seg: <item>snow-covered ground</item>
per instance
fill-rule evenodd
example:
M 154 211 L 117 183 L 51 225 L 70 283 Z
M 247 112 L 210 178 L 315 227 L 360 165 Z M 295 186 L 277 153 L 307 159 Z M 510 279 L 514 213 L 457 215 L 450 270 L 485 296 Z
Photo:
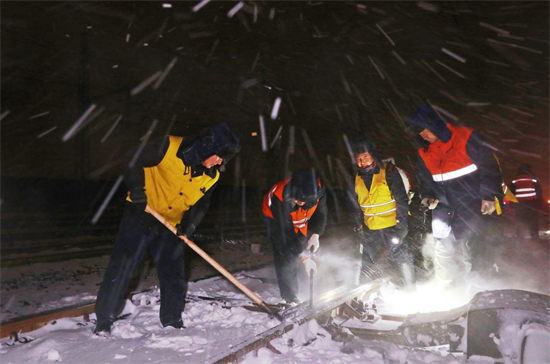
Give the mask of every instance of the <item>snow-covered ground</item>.
M 197 363 L 207 362 L 208 358 L 230 349 L 232 345 L 279 324 L 276 319 L 269 319 L 265 313 L 249 311 L 241 307 L 226 307 L 220 302 L 193 300 L 187 303 L 184 315 L 185 329 L 162 328 L 158 319 L 159 293 L 157 289 L 134 296 L 133 302 L 127 301 L 124 313 L 132 314 L 126 319 L 117 321 L 114 326 L 111 339 L 92 335 L 93 322 L 84 322 L 83 317 L 63 319 L 22 336 L 34 341 L 27 343 L 16 343 L 12 347 L 10 338 L 2 340 L 1 363 L 42 363 L 50 361 L 61 361 L 67 363 L 174 363 L 178 362 Z M 313 320 L 306 324 L 271 342 L 282 354 L 275 354 L 267 349 L 260 349 L 257 354 L 249 353 L 243 363 L 351 363 L 358 362 L 381 363 L 395 362 L 422 363 L 434 362 L 445 363 L 460 363 L 460 359 L 447 354 L 446 349 L 429 351 L 405 349 L 389 343 L 360 341 L 354 345 L 353 353 L 341 353 L 343 344 L 331 340 L 331 335 Z M 199 296 L 219 296 L 246 299 L 244 295 L 236 291 L 230 283 L 219 277 L 189 284 L 189 294 Z M 259 294 L 267 302 L 275 302 L 278 298 L 278 290 L 275 284 L 267 284 L 257 279 L 237 275 L 243 283 Z M 247 273 L 255 277 L 274 278 L 272 267 Z M 312 344 L 301 346 L 314 338 Z M 293 344 L 289 346 L 290 338 Z
M 145 270 L 135 290 L 153 289 L 136 295 L 126 304 L 125 311 L 130 316 L 115 323 L 111 339 L 92 335 L 93 322 L 96 316 L 91 315 L 92 322 L 85 322 L 83 317 L 61 319 L 35 331 L 20 335 L 33 341 L 27 343 L 15 342 L 8 338 L 0 340 L 0 363 L 42 363 L 56 361 L 67 363 L 203 363 L 229 349 L 233 345 L 279 324 L 276 319 L 269 319 L 265 313 L 249 311 L 239 306 L 239 301 L 220 302 L 194 299 L 188 300 L 183 315 L 185 329 L 162 328 L 158 320 L 159 296 L 153 271 Z M 550 294 L 550 276 L 548 242 L 516 241 L 508 240 L 498 253 L 499 261 L 491 278 L 471 276 L 469 291 L 447 292 L 436 290 L 428 283 L 420 284 L 416 293 L 403 293 L 387 283 L 378 296 L 388 311 L 404 313 L 442 311 L 467 303 L 477 291 L 510 288 Z M 331 339 L 331 334 L 314 321 L 311 321 L 272 341 L 273 346 L 282 353 L 276 354 L 266 348 L 247 354 L 243 363 L 453 363 L 476 363 L 493 362 L 488 357 L 466 358 L 460 354 L 449 354 L 445 345 L 424 350 L 401 347 L 387 342 L 356 339 L 346 345 Z M 97 292 L 97 285 L 101 280 L 107 257 L 58 263 L 40 264 L 2 269 L 2 314 L 6 318 L 93 300 Z M 320 271 L 315 286 L 321 291 L 329 288 L 346 277 L 352 264 L 345 265 L 345 258 L 337 256 L 327 240 L 323 253 L 318 256 Z M 268 303 L 276 303 L 279 298 L 273 267 L 269 265 L 261 269 L 236 273 L 239 279 Z M 189 296 L 219 296 L 246 300 L 245 296 L 221 276 L 190 282 L 188 289 Z M 380 321 L 373 327 L 387 330 L 397 326 L 386 321 Z M 304 282 L 300 295 L 303 300 L 308 297 L 308 284 Z M 254 260 L 269 259 L 265 253 Z

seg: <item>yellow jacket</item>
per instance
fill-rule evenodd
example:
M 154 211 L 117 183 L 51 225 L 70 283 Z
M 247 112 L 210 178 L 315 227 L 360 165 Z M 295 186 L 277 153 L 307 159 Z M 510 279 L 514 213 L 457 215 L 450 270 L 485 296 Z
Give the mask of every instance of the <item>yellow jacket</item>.
M 173 225 L 179 224 L 184 214 L 188 210 L 203 197 L 206 192 L 214 185 L 219 178 L 219 171 L 216 171 L 216 176 L 213 178 L 205 174 L 197 177 L 191 178 L 190 167 L 185 165 L 182 160 L 176 154 L 183 139 L 183 137 L 169 136 L 169 144 L 167 152 L 160 163 L 153 167 L 144 167 L 145 181 L 145 191 L 147 195 L 147 203 L 150 206 L 164 217 Z M 129 195 L 126 200 L 131 201 Z

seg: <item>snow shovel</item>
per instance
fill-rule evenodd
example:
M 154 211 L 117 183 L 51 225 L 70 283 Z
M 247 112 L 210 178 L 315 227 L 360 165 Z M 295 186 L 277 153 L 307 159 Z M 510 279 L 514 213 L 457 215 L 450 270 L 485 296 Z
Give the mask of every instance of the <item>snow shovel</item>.
M 243 284 L 235 277 L 205 252 L 193 242 L 184 236 L 178 236 L 182 240 L 191 248 L 224 276 L 254 302 L 272 316 L 283 322 L 283 318 L 278 313 L 274 313 L 263 301 L 260 297 Z M 176 235 L 177 235 L 177 229 L 162 216 L 148 205 L 147 204 L 146 210 L 171 231 Z

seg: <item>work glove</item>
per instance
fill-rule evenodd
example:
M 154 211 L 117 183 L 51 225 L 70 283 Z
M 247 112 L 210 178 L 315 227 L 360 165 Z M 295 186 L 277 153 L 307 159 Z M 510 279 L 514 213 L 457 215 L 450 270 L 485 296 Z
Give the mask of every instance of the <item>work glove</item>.
M 185 236 L 190 239 L 195 231 L 195 226 L 192 224 L 187 224 L 183 225 L 181 224 L 177 224 L 176 227 L 177 232 L 177 236 Z
M 438 199 L 430 198 L 423 198 L 421 202 L 421 204 L 431 210 L 435 209 L 437 206 L 439 202 L 439 200 Z
M 311 274 L 311 270 L 313 270 L 315 275 L 317 274 L 317 266 L 316 264 L 311 258 L 307 257 L 303 256 L 305 257 L 301 257 L 302 261 L 304 265 L 305 270 L 309 277 Z
M 495 201 L 493 199 L 492 201 L 486 200 L 482 200 L 481 207 L 481 213 L 484 215 L 491 215 L 496 209 Z
M 306 250 L 310 251 L 311 248 L 313 248 L 312 252 L 316 252 L 319 248 L 319 236 L 318 234 L 314 234 L 309 238 L 308 243 L 306 249 Z
M 130 198 L 132 203 L 141 210 L 145 210 L 147 206 L 147 196 L 144 189 L 140 189 L 142 190 L 138 190 L 132 191 L 130 193 Z

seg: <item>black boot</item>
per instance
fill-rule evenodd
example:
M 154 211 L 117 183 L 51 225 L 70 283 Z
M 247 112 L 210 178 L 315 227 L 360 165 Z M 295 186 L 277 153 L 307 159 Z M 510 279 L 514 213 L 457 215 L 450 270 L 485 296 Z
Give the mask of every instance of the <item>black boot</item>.
M 112 326 L 112 322 L 110 321 L 98 321 L 93 331 L 94 334 L 101 336 L 106 336 L 110 335 Z
M 175 321 L 164 324 L 162 325 L 165 327 L 172 327 L 178 329 L 183 329 L 184 327 L 183 321 L 180 317 L 180 319 Z

